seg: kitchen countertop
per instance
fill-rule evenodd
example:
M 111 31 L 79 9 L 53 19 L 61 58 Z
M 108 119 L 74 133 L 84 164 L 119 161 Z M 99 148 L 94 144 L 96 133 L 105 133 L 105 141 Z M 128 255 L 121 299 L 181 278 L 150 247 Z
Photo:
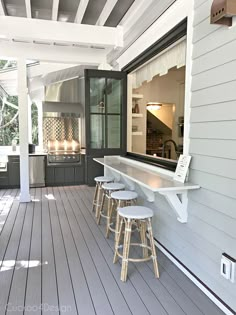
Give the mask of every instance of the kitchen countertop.
M 29 156 L 47 156 L 47 153 L 43 152 L 37 152 L 33 153 L 29 153 Z M 5 155 L 10 156 L 19 156 L 20 154 L 20 153 L 16 151 L 17 152 L 6 152 Z

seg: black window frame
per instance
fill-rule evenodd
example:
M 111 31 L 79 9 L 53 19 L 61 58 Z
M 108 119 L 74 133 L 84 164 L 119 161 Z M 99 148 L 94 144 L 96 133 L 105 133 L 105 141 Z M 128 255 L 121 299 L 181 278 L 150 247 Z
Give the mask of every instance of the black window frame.
M 127 75 L 145 63 L 176 42 L 187 34 L 187 18 L 178 24 L 167 33 L 134 59 L 124 67 L 120 70 L 127 73 Z M 131 159 L 132 159 L 169 170 L 174 172 L 177 166 L 177 161 L 172 160 L 159 157 L 155 157 L 147 155 L 130 152 L 127 151 L 125 157 Z

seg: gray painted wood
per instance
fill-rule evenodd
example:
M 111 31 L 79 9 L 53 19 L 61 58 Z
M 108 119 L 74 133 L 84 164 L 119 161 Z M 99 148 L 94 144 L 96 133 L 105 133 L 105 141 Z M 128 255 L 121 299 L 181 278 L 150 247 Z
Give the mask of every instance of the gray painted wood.
M 192 158 L 191 169 L 200 171 L 212 174 L 217 174 L 220 176 L 229 178 L 234 179 L 236 179 L 236 160 L 227 159 L 227 164 L 225 159 L 217 157 L 213 157 L 207 156 L 202 155 L 192 154 Z
M 189 180 L 200 185 L 202 189 L 189 193 L 188 211 L 189 215 L 188 224 L 189 231 L 180 231 L 172 222 L 168 224 L 167 218 L 161 218 L 161 222 L 172 227 L 177 235 L 176 242 L 182 245 L 182 249 L 173 242 L 174 235 L 170 237 L 163 231 L 165 246 L 175 252 L 178 258 L 186 263 L 189 268 L 233 309 L 236 309 L 236 284 L 226 280 L 219 273 L 221 254 L 225 252 L 236 258 L 236 235 L 235 231 L 236 221 L 236 195 L 235 184 L 236 174 L 235 170 L 236 162 L 235 134 L 236 120 L 235 100 L 236 80 L 235 55 L 236 43 L 235 39 L 236 29 L 209 24 L 211 0 L 195 0 L 193 40 L 193 51 L 191 116 L 190 123 L 190 144 L 189 151 L 193 158 L 191 163 Z M 195 260 L 191 262 L 190 258 L 194 257 L 193 247 L 196 251 Z M 187 243 L 184 238 L 188 239 Z
M 198 58 L 203 55 L 207 53 L 213 53 L 213 51 L 224 45 L 225 45 L 231 41 L 235 40 L 235 36 L 236 32 L 235 28 L 221 27 L 217 29 L 216 30 L 216 31 L 211 33 L 209 36 L 205 36 L 204 29 L 200 29 L 199 32 L 203 33 L 201 37 L 203 37 L 196 44 L 195 42 L 193 53 L 193 59 Z M 201 36 L 196 32 L 194 32 L 194 36 Z M 215 26 L 213 24 L 213 30 Z M 211 0 L 207 1 L 211 2 Z
M 42 298 L 42 305 L 47 305 L 56 306 L 59 304 L 58 299 L 57 281 L 56 274 L 56 263 L 54 254 L 53 239 L 51 225 L 47 188 L 42 188 L 42 209 L 41 207 L 42 215 L 42 256 L 41 260 L 42 266 L 42 280 L 41 284 Z M 56 309 L 50 311 L 43 308 L 42 314 L 53 315 L 59 314 L 59 311 Z
M 24 222 L 20 239 L 19 248 L 17 253 L 15 265 L 13 269 L 13 273 L 11 286 L 10 293 L 7 303 L 9 305 L 9 309 L 7 310 L 6 314 L 12 314 L 12 308 L 15 314 L 24 314 L 25 302 L 25 291 L 27 279 L 30 267 L 30 250 L 32 227 L 32 223 L 34 215 L 34 203 L 28 203 L 26 209 Z M 31 195 L 34 196 L 34 192 L 31 191 Z M 30 307 L 31 309 L 31 305 L 27 305 Z
M 208 206 L 210 205 L 212 209 L 214 209 L 234 219 L 236 219 L 235 203 L 235 199 L 218 194 L 215 192 L 210 191 L 206 189 L 201 189 L 194 193 L 190 192 L 189 195 L 189 199 L 197 202 L 203 205 Z
M 202 122 L 223 121 L 229 121 L 233 120 L 234 121 L 236 120 L 235 101 L 230 101 L 232 102 L 227 102 L 208 105 L 201 106 L 197 107 L 193 107 L 191 110 L 191 121 L 192 123 L 197 122 Z M 224 108 L 224 111 L 222 111 L 222 108 Z
M 0 237 L 0 261 L 13 259 L 17 261 L 9 271 L 0 271 L 1 307 L 5 307 L 7 302 L 18 308 L 17 314 L 23 314 L 23 307 L 27 310 L 25 314 L 42 313 L 37 308 L 40 302 L 43 307 L 42 314 L 59 314 L 58 309 L 67 303 L 69 308 L 67 313 L 75 314 L 133 314 L 137 315 L 150 314 L 180 315 L 189 314 L 193 315 L 212 314 L 218 315 L 223 313 L 158 250 L 158 254 L 160 273 L 160 280 L 154 278 L 152 263 L 136 264 L 129 263 L 128 282 L 124 283 L 120 281 L 121 264 L 112 264 L 114 242 L 112 233 L 110 238 L 106 239 L 104 233 L 104 219 L 98 227 L 91 209 L 94 189 L 86 186 L 72 187 L 67 186 L 56 188 L 39 188 L 31 191 L 33 202 L 20 205 L 16 197 L 18 190 L 12 190 L 8 198 L 16 198 L 11 204 L 9 212 Z M 178 244 L 183 225 L 179 225 L 171 211 L 166 221 L 161 220 L 157 228 L 163 227 L 170 240 L 174 237 Z M 200 233 L 193 239 L 197 247 L 201 247 Z M 186 224 L 184 238 L 190 228 Z M 40 263 L 36 266 L 32 265 L 34 260 Z M 172 222 L 168 231 L 168 220 Z M 0 201 L 7 196 L 3 193 Z M 192 257 L 191 249 L 186 248 Z
M 234 140 L 210 139 L 191 139 L 190 143 L 190 147 L 189 149 L 190 155 L 194 153 L 195 154 L 199 154 L 209 156 L 222 158 L 235 160 L 236 158 L 236 151 L 235 142 Z
M 230 71 L 235 67 L 236 63 L 236 59 L 227 63 L 225 63 L 211 69 L 205 71 L 198 74 L 195 74 L 192 81 L 192 91 L 196 91 L 210 87 L 222 84 L 228 82 L 235 81 L 236 79 L 236 75 L 234 71 Z
M 67 214 L 65 210 L 69 208 L 69 203 L 65 195 L 63 190 L 55 188 L 54 193 L 56 200 L 58 213 L 60 224 L 61 230 L 63 235 L 64 243 L 66 250 L 67 258 L 70 271 L 77 308 L 79 314 L 95 314 L 94 306 L 91 299 L 90 292 L 88 286 L 78 254 L 72 232 L 69 223 Z
M 214 58 L 212 58 L 212 56 L 211 52 L 205 54 L 194 60 L 194 62 L 192 70 L 192 74 L 194 75 L 213 68 L 218 67 L 218 66 L 235 60 L 235 55 L 231 53 L 236 49 L 236 41 L 232 40 L 225 44 L 226 45 L 220 46 L 214 50 Z
M 20 239 L 21 241 L 22 230 L 24 222 L 26 210 L 26 204 L 20 204 L 16 218 L 13 228 L 11 225 L 11 233 L 7 235 L 7 246 L 1 261 L 0 278 L 0 293 L 1 291 L 0 299 L 0 303 L 1 309 L 5 310 L 8 302 L 9 294 L 11 287 L 12 280 L 14 269 L 16 263 L 19 247 Z M 3 233 L 0 237 L 3 238 Z
M 56 273 L 58 290 L 59 306 L 59 310 L 66 309 L 68 314 L 78 314 L 76 302 L 74 298 L 73 285 L 72 287 L 71 277 L 64 245 L 63 238 L 60 227 L 57 211 L 57 205 L 55 199 L 49 199 L 49 207 L 51 224 L 53 239 L 53 245 L 55 258 L 55 262 L 60 261 L 60 263 L 56 264 Z M 48 188 L 48 194 L 54 196 L 53 188 Z
M 214 314 L 214 310 L 215 306 L 211 301 L 207 302 L 202 301 L 204 305 L 210 305 L 208 309 L 208 306 L 204 311 L 204 307 L 200 308 L 198 304 L 193 298 L 190 302 L 187 297 L 190 295 L 188 289 L 186 291 L 185 285 L 181 285 L 177 282 L 173 281 L 172 277 L 173 276 L 166 272 L 164 262 L 160 267 L 160 272 L 161 276 L 159 280 L 171 294 L 175 292 L 175 300 L 186 313 L 187 314 L 201 314 L 201 309 L 207 314 Z M 192 291 L 196 290 L 198 291 L 197 287 L 190 281 L 180 272 L 184 279 L 188 281 L 188 287 L 192 288 Z M 137 268 L 142 270 L 141 274 L 145 274 L 144 280 L 146 280 L 147 274 L 147 270 L 144 272 L 142 268 L 143 264 L 137 264 Z M 149 271 L 153 275 L 153 269 L 151 261 L 148 265 L 150 270 Z M 160 296 L 161 292 L 160 291 L 158 297 L 165 308 L 167 308 Z M 165 257 L 159 250 L 158 252 L 158 257 Z M 171 230 L 166 228 L 165 229 L 167 232 L 167 236 L 173 228 L 171 225 Z M 87 204 L 91 199 L 92 194 L 90 197 L 87 194 Z M 205 297 L 202 292 L 197 295 L 202 297 L 201 299 Z M 221 310 L 216 310 L 215 313 L 218 314 L 222 314 Z M 109 245 L 113 248 L 113 243 L 108 240 Z M 178 308 L 176 308 L 174 314 L 178 314 Z M 181 231 L 181 226 L 177 225 L 179 227 L 179 231 Z M 199 248 L 201 248 L 201 242 L 199 242 Z M 86 187 L 86 191 L 90 190 Z M 170 261 L 170 265 L 174 265 Z M 168 302 L 168 307 L 171 307 Z M 161 226 L 164 224 L 162 223 L 159 225 Z M 195 238 L 194 242 L 197 240 Z M 152 280 L 156 280 L 152 278 Z M 159 261 L 160 264 L 160 258 Z M 187 225 L 186 228 L 187 230 Z
M 42 302 L 41 295 L 41 266 L 42 262 L 41 251 L 41 208 L 42 204 L 38 201 L 42 200 L 41 189 L 37 188 L 35 194 L 34 198 L 35 202 L 33 203 L 34 209 L 33 220 L 31 224 L 32 228 L 31 235 L 31 239 L 29 257 L 28 271 L 27 278 L 27 286 L 25 294 L 25 314 L 32 314 L 32 307 L 35 307 L 34 314 L 40 315 L 41 313 L 40 307 Z

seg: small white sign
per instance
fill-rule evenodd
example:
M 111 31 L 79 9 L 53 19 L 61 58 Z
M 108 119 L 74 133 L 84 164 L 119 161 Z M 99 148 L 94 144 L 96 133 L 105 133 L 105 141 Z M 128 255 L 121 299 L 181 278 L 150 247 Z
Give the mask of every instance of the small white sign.
M 177 166 L 173 179 L 180 182 L 184 183 L 185 181 L 188 170 L 189 164 L 190 164 L 191 156 L 184 155 L 180 155 Z

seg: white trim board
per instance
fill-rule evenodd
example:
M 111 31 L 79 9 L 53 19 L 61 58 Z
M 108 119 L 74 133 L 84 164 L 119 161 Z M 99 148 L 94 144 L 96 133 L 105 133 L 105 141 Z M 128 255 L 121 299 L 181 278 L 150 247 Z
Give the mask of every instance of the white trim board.
M 218 299 L 199 281 L 198 280 L 195 276 L 191 273 L 176 259 L 159 243 L 155 240 L 154 239 L 155 244 L 160 251 L 172 262 L 192 281 L 211 301 L 215 304 L 227 315 L 236 315 L 233 313 Z

